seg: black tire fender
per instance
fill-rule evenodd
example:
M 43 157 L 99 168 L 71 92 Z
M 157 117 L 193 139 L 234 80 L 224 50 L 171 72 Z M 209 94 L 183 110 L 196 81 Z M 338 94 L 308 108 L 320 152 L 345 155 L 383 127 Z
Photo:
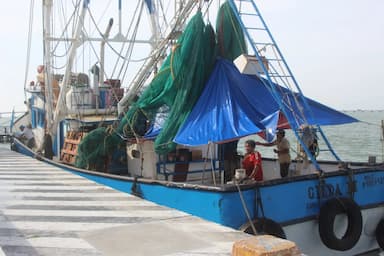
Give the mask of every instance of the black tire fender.
M 257 232 L 256 236 L 257 235 L 262 234 L 266 234 L 275 236 L 286 240 L 286 236 L 284 231 L 280 224 L 279 224 L 271 219 L 267 218 L 258 218 L 254 220 L 253 221 L 253 225 L 254 225 Z M 246 233 L 255 235 L 252 228 L 251 223 L 247 222 L 240 227 L 240 230 Z
M 339 198 L 333 198 L 324 203 L 320 209 L 319 220 L 319 233 L 322 241 L 328 248 L 340 251 L 345 251 L 350 249 L 354 247 L 358 241 L 361 235 L 362 231 L 362 226 L 363 221 L 361 212 L 359 207 L 354 200 L 344 197 Z M 337 237 L 334 231 L 334 225 L 335 219 L 337 214 L 345 214 L 348 220 L 348 224 L 347 228 L 345 232 L 341 238 Z
M 377 242 L 381 249 L 384 249 L 384 219 L 381 219 L 376 228 L 375 233 L 376 238 Z

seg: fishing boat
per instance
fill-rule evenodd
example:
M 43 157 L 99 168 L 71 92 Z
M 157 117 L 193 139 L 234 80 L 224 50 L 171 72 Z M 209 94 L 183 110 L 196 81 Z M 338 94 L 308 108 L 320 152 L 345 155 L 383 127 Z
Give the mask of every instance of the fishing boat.
M 304 253 L 311 255 L 355 255 L 384 247 L 384 165 L 373 160 L 365 163 L 345 163 L 338 156 L 320 126 L 345 124 L 359 121 L 352 117 L 305 97 L 291 71 L 254 1 L 177 1 L 172 5 L 165 1 L 138 1 L 130 22 L 122 19 L 123 7 L 120 0 L 117 5 L 118 29 L 114 29 L 112 19 L 105 23 L 106 28 L 103 33 L 95 14 L 103 16 L 108 8 L 92 7 L 88 0 L 79 0 L 54 8 L 57 1 L 43 1 L 44 41 L 44 63 L 38 67 L 37 79 L 26 86 L 28 110 L 28 116 L 16 121 L 14 127 L 30 124 L 35 136 L 36 146 L 29 149 L 19 138 L 14 138 L 12 148 L 19 152 L 42 160 L 102 184 L 193 215 L 253 234 L 267 233 L 294 241 Z M 264 181 L 258 182 L 245 178 L 236 151 L 237 140 L 250 135 L 259 135 L 268 142 L 274 141 L 277 129 L 290 129 L 297 140 L 300 149 L 297 157 L 290 166 L 290 175 L 282 179 L 276 169 L 276 159 L 263 158 Z M 335 161 L 317 161 L 315 140 L 321 140 L 334 157 Z M 118 64 L 111 64 L 112 55 L 116 57 Z M 139 22 L 147 15 L 148 19 L 143 25 Z M 95 42 L 100 42 L 100 51 L 96 50 Z M 57 19 L 63 13 L 66 20 Z

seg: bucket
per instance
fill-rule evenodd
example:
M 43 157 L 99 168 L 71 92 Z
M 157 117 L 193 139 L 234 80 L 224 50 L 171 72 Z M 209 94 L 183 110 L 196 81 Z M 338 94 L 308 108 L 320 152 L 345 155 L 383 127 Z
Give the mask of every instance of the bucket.
M 238 180 L 244 179 L 246 176 L 246 170 L 244 169 L 235 169 L 235 179 Z
M 107 87 L 100 87 L 99 90 L 99 108 L 103 109 L 106 108 L 110 107 L 108 97 L 109 99 L 109 88 Z
M 70 90 L 68 92 L 66 96 L 66 101 L 67 107 L 69 110 L 90 109 L 92 108 L 92 91 L 87 87 L 78 87 L 72 86 Z

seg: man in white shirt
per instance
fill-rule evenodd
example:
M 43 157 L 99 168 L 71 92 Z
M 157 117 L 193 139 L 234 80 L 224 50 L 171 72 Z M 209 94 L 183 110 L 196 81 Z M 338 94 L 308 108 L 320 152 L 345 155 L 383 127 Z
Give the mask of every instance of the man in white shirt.
M 26 145 L 31 149 L 35 146 L 35 142 L 34 137 L 32 130 L 30 126 L 24 127 L 26 126 L 22 125 L 20 127 L 21 133 L 19 137 L 20 138 L 25 140 L 26 141 Z
M 274 151 L 278 156 L 278 160 L 280 164 L 280 174 L 282 178 L 287 177 L 291 160 L 290 151 L 290 146 L 289 142 L 285 137 L 285 131 L 282 129 L 278 129 L 277 133 L 276 134 L 276 140 L 270 143 L 266 143 L 256 142 L 256 145 L 267 146 L 277 146 L 277 149 L 274 149 Z

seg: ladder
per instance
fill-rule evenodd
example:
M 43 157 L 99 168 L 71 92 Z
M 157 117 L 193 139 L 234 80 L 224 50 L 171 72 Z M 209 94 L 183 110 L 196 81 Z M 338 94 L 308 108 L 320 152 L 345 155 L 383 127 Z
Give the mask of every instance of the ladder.
M 259 10 L 253 0 L 228 0 L 242 28 L 250 49 L 255 56 L 260 66 L 260 70 L 258 76 L 262 78 L 261 80 L 269 90 L 279 106 L 281 111 L 287 119 L 293 131 L 295 136 L 300 143 L 305 152 L 315 166 L 317 170 L 322 171 L 315 158 L 309 151 L 308 147 L 303 142 L 299 133 L 300 126 L 304 124 L 308 124 L 308 119 L 313 116 L 307 100 L 304 96 L 298 84 L 265 22 L 261 15 Z M 330 144 L 320 126 L 316 125 L 317 129 L 324 140 L 329 150 L 338 161 L 341 161 Z M 309 110 L 309 116 L 304 114 L 304 109 Z M 296 109 L 300 111 L 293 111 Z

